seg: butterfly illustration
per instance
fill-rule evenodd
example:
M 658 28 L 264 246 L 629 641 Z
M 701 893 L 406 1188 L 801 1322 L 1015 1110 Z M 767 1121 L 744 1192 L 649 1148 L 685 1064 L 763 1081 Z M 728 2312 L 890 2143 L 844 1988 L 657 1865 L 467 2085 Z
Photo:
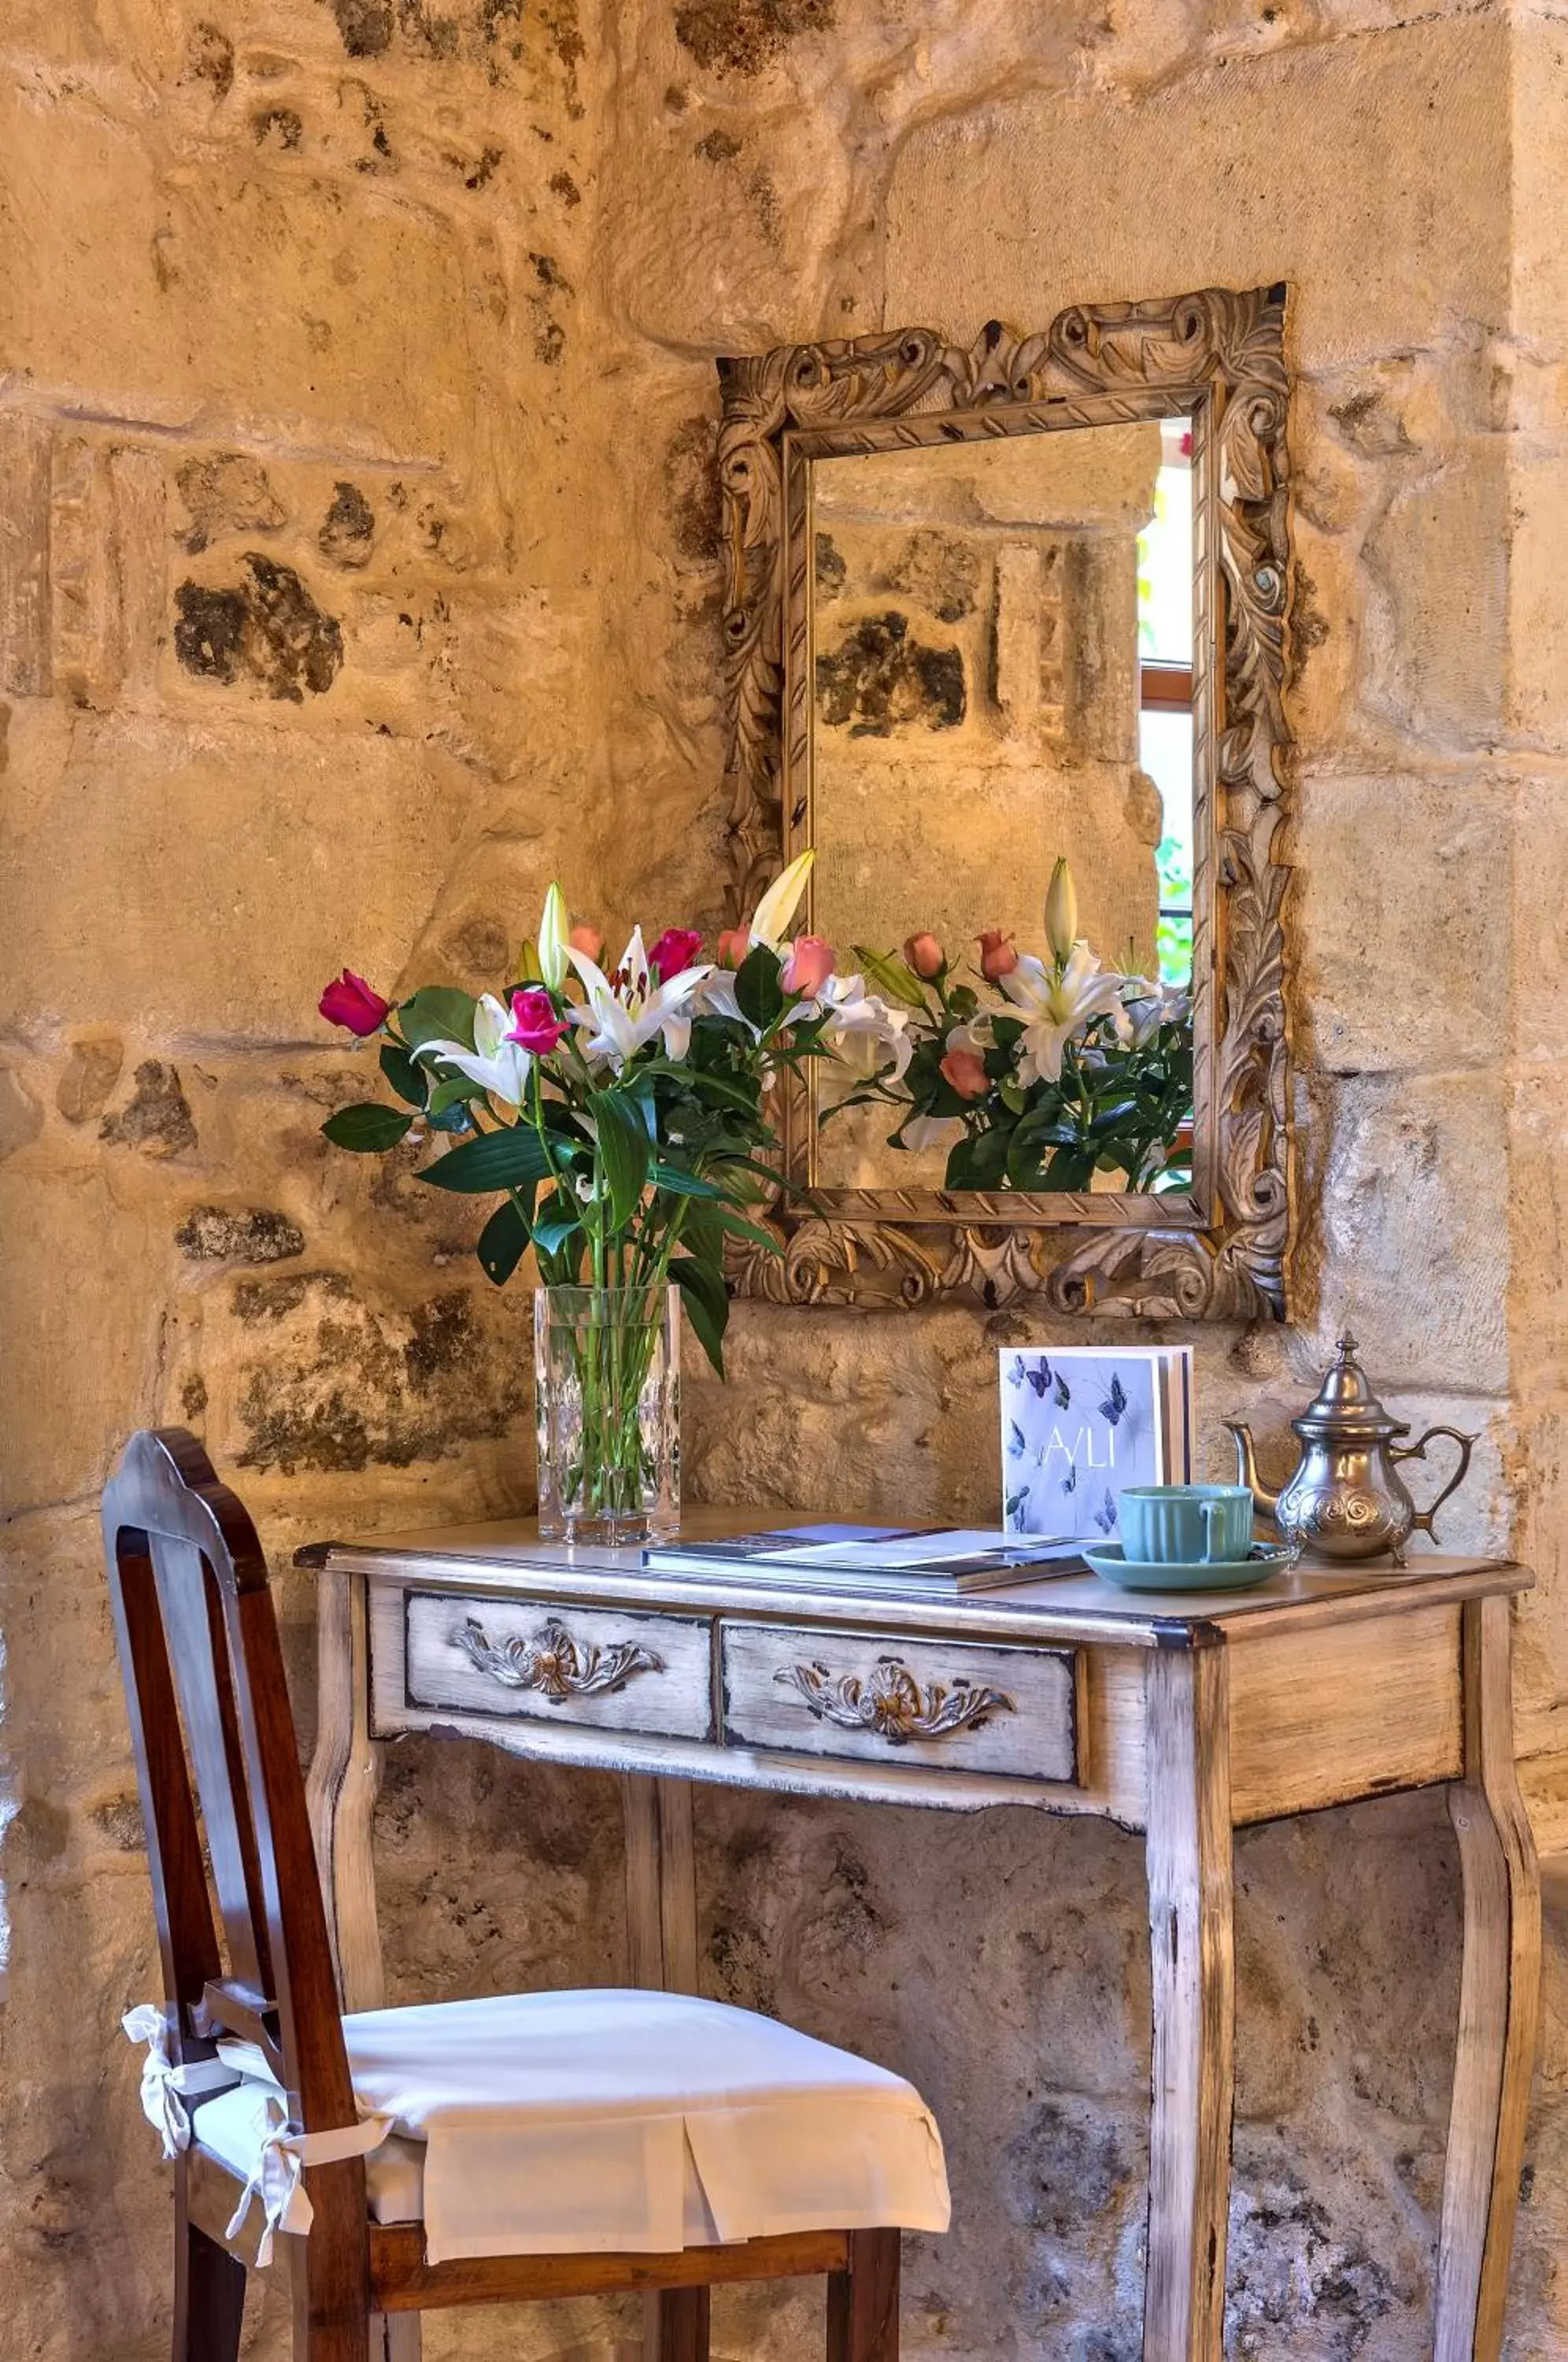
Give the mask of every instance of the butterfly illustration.
M 1108 1394 L 1099 1406 L 1100 1414 L 1113 1428 L 1118 1425 L 1128 1407 L 1128 1400 L 1119 1376 L 1113 1374 Z
M 1009 1457 L 1017 1457 L 1022 1454 L 1026 1447 L 1026 1440 L 1022 1430 L 1016 1420 L 1010 1420 Z
M 1005 1515 L 1008 1525 L 1012 1528 L 1021 1518 L 1023 1508 L 1029 1497 L 1030 1488 L 1026 1484 L 1016 1492 L 1008 1496 L 1005 1504 Z
M 1044 1400 L 1052 1381 L 1052 1374 L 1049 1363 L 1045 1356 L 1041 1356 L 1037 1367 L 1032 1368 L 1021 1364 L 1021 1374 L 1033 1389 L 1038 1398 Z
M 1078 1481 L 1078 1470 L 1075 1465 L 1061 1481 L 1063 1494 L 1070 1496 L 1076 1491 Z
M 1102 1507 L 1094 1512 L 1094 1522 L 1102 1533 L 1109 1535 L 1114 1530 L 1117 1523 L 1117 1505 L 1109 1488 L 1105 1493 Z
M 1058 1374 L 1055 1380 L 1055 1399 L 1059 1407 L 1065 1409 L 1070 1407 L 1071 1394 L 1066 1378 Z M 1044 1390 L 1043 1386 L 1040 1391 L 1043 1394 Z

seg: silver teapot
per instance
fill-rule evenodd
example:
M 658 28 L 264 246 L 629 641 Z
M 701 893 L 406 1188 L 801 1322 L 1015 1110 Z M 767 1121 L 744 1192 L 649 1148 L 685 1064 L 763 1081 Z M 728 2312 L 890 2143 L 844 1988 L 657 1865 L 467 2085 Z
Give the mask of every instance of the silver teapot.
M 1409 1422 L 1394 1419 L 1373 1393 L 1356 1357 L 1356 1340 L 1347 1333 L 1339 1340 L 1335 1359 L 1311 1405 L 1290 1425 L 1305 1448 L 1293 1475 L 1276 1495 L 1259 1482 L 1252 1434 L 1246 1424 L 1224 1422 L 1236 1445 L 1239 1479 L 1252 1489 L 1259 1514 L 1273 1520 L 1283 1540 L 1325 1559 L 1354 1562 L 1388 1554 L 1402 1567 L 1404 1545 L 1417 1529 L 1436 1540 L 1434 1517 L 1467 1473 L 1475 1439 L 1446 1426 L 1432 1426 L 1412 1444 L 1395 1440 L 1409 1434 Z M 1398 1462 L 1425 1458 L 1427 1445 L 1440 1435 L 1456 1443 L 1460 1455 L 1456 1471 L 1426 1509 L 1419 1511 L 1397 1472 Z

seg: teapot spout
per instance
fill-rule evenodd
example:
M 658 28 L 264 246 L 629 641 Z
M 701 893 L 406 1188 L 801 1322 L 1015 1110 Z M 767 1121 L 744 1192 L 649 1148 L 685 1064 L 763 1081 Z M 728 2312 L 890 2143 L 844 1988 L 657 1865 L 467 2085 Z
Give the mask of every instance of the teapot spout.
M 1253 1493 L 1258 1514 L 1272 1520 L 1276 1518 L 1280 1494 L 1266 1488 L 1260 1480 L 1250 1426 L 1225 1420 L 1224 1424 L 1233 1441 L 1236 1452 L 1238 1481 L 1247 1485 Z

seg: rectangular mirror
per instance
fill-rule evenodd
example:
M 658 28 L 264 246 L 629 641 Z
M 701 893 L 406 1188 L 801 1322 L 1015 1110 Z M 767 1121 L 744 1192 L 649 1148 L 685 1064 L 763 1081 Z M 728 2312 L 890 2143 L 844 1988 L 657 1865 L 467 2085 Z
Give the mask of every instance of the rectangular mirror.
M 785 1255 L 737 1254 L 739 1286 L 788 1298 L 914 1302 L 945 1291 L 1156 1317 L 1251 1317 L 1282 1310 L 1287 1198 L 1278 830 L 1289 758 L 1282 707 L 1288 580 L 1282 289 L 1066 312 L 1043 334 L 1022 339 L 994 324 L 966 350 L 922 329 L 722 363 L 737 916 L 783 859 L 810 844 L 817 855 L 805 924 L 899 1016 L 897 1054 L 847 1087 L 836 1064 L 780 1107 L 785 1191 L 770 1215 Z

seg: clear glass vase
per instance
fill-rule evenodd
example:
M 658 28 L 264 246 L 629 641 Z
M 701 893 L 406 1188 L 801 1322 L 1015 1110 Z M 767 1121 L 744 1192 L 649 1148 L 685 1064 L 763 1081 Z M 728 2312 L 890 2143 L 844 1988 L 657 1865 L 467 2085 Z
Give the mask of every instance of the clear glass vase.
M 583 1543 L 628 1544 L 676 1530 L 679 1510 L 679 1289 L 672 1286 L 620 1288 L 577 1286 L 538 1288 L 535 1297 L 535 1354 L 540 1535 Z

